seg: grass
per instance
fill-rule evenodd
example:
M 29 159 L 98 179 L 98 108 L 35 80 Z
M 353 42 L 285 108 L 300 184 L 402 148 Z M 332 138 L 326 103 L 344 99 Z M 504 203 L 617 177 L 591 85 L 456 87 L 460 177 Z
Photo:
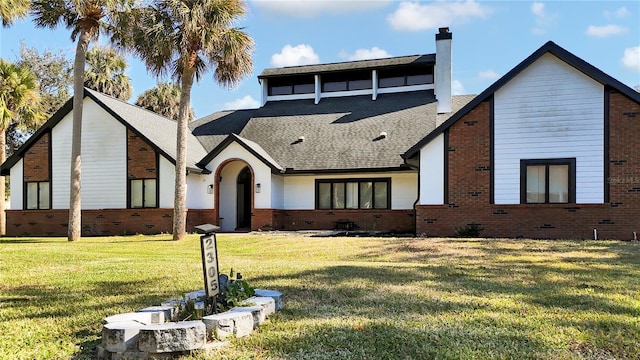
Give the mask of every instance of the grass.
M 218 235 L 219 262 L 222 272 L 240 271 L 253 287 L 276 289 L 284 293 L 285 307 L 249 338 L 233 339 L 227 347 L 186 357 L 192 359 L 640 359 L 640 244 L 614 241 L 574 241 L 382 238 L 316 238 L 273 234 L 243 235 Z M 84 238 L 75 244 L 59 238 L 0 239 L 0 359 L 91 359 L 100 340 L 102 317 L 157 304 L 168 298 L 203 287 L 198 236 L 179 242 L 169 241 L 170 235 L 141 237 Z

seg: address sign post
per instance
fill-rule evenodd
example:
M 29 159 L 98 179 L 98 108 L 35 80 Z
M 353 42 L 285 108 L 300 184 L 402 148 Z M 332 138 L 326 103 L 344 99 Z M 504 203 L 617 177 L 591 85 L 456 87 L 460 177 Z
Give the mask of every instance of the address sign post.
M 216 302 L 215 298 L 220 292 L 220 288 L 218 270 L 217 241 L 215 232 L 220 229 L 217 225 L 206 224 L 195 226 L 196 231 L 201 234 L 201 249 L 203 270 L 206 296 L 207 296 L 207 302 L 212 305 L 213 312 L 215 312 Z

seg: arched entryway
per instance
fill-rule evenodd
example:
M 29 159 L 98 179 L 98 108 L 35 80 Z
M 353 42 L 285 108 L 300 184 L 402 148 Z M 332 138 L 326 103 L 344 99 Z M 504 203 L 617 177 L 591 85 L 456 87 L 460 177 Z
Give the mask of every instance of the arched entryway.
M 253 170 L 247 162 L 239 159 L 229 159 L 218 166 L 215 177 L 215 207 L 217 210 L 218 223 L 222 231 L 248 231 L 252 228 L 251 224 L 254 201 L 253 189 L 255 180 Z
M 251 205 L 252 183 L 252 179 L 251 172 L 248 167 L 244 167 L 240 172 L 237 178 L 236 202 L 237 220 L 236 226 L 237 230 L 251 230 Z

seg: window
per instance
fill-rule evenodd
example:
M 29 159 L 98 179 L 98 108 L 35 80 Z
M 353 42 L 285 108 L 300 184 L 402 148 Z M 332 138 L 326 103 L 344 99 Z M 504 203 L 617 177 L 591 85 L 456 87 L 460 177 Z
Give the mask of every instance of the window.
M 322 76 L 322 92 L 348 91 L 372 89 L 371 71 L 358 71 L 354 72 L 334 74 L 327 74 Z
M 301 75 L 299 76 L 288 76 L 276 78 L 270 78 L 268 81 L 268 95 L 271 96 L 301 94 L 313 94 L 315 91 L 315 80 L 313 75 Z
M 130 208 L 153 208 L 157 207 L 157 179 L 134 179 L 130 181 Z
M 390 208 L 390 202 L 389 189 L 390 179 L 385 178 L 381 179 L 351 179 L 329 180 L 316 180 L 316 209 L 386 209 Z
M 380 70 L 378 78 L 378 87 L 383 88 L 417 85 L 433 84 L 433 67 L 429 66 L 430 67 L 422 67 Z
M 39 209 L 50 209 L 50 182 L 26 182 L 26 207 L 28 210 Z
M 575 159 L 545 159 L 543 160 L 521 160 L 521 203 L 575 203 Z

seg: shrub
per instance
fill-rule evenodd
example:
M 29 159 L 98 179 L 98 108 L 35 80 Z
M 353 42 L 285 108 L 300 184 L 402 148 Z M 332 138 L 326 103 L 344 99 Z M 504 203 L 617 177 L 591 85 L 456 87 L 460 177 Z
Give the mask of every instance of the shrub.
M 456 229 L 456 236 L 459 237 L 475 238 L 480 237 L 480 231 L 484 230 L 478 225 L 476 224 L 469 224 L 464 227 Z

